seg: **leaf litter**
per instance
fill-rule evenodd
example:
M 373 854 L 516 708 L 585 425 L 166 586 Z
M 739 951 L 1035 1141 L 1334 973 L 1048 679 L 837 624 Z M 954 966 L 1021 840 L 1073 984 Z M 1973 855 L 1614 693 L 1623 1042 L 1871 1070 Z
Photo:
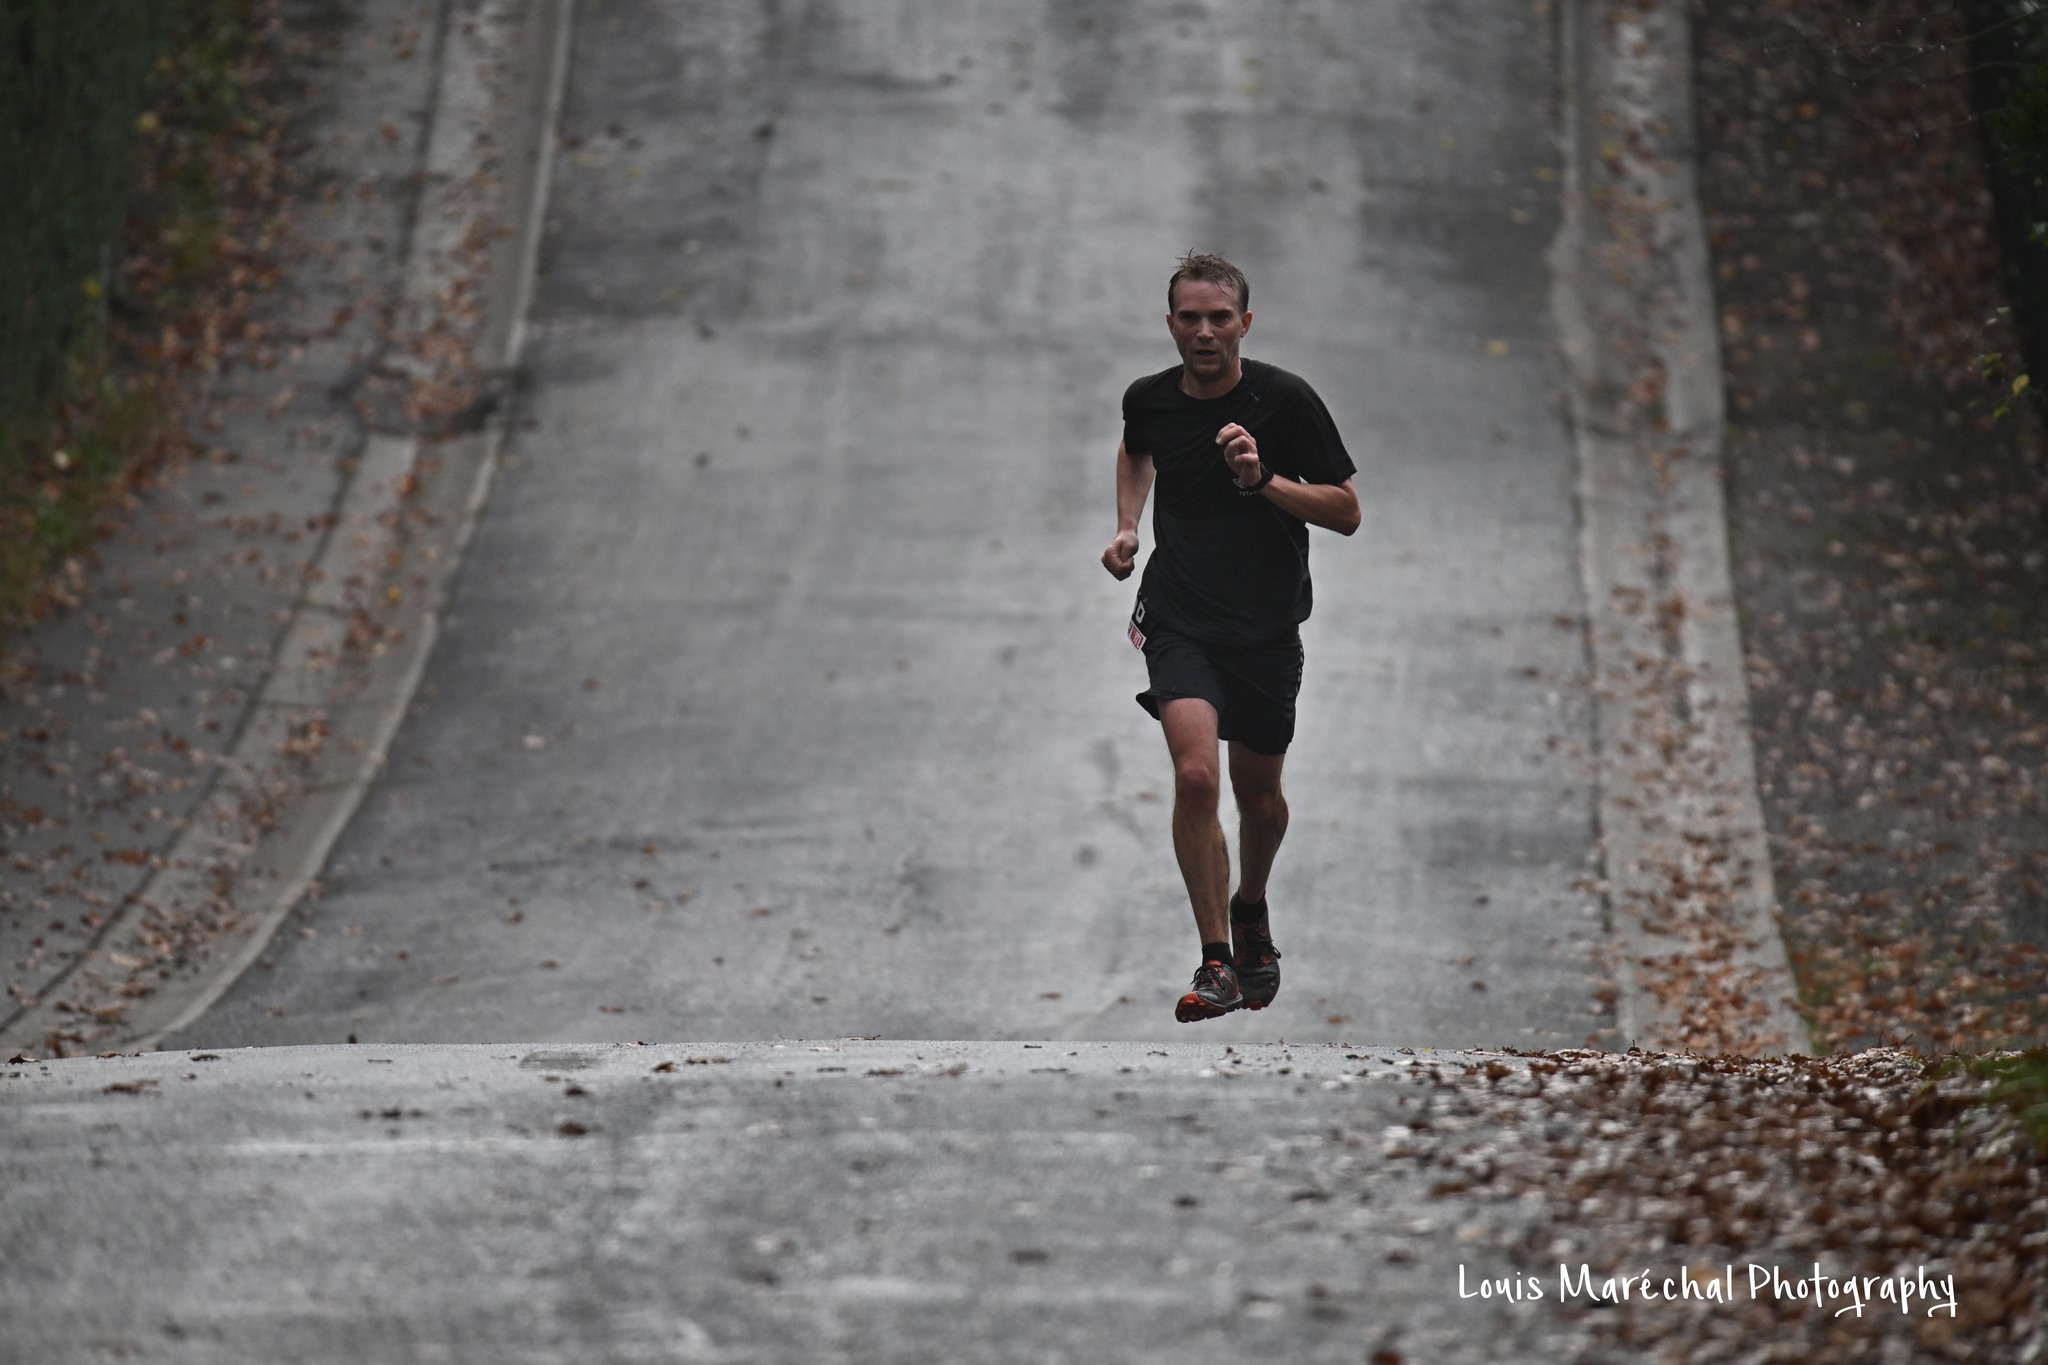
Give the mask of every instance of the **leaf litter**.
M 2021 402 L 1999 417 L 2012 386 L 1982 363 L 2018 347 L 2001 288 L 1981 130 L 1970 111 L 1962 11 L 1943 6 L 1912 14 L 1869 0 L 1719 0 L 1693 6 L 1703 195 L 1716 270 L 1729 404 L 1729 503 L 1759 777 L 1787 937 L 1817 1042 L 1828 1049 L 1898 1042 L 1929 1053 L 2029 1044 L 2048 1031 L 2048 466 L 2037 406 Z

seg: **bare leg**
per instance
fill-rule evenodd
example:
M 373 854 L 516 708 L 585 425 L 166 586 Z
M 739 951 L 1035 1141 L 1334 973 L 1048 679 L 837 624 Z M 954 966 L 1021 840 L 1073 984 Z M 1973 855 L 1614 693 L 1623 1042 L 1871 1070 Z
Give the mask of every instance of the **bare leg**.
M 1246 903 L 1255 905 L 1264 899 L 1268 877 L 1288 826 L 1289 810 L 1280 785 L 1284 757 L 1259 754 L 1234 741 L 1229 745 L 1229 764 L 1232 786 L 1240 816 L 1240 877 L 1237 896 Z
M 1166 702 L 1161 707 L 1161 721 L 1175 768 L 1175 797 L 1172 826 L 1175 850 L 1202 943 L 1229 941 L 1228 914 L 1229 856 L 1218 814 L 1221 786 L 1217 712 L 1208 702 L 1190 697 Z

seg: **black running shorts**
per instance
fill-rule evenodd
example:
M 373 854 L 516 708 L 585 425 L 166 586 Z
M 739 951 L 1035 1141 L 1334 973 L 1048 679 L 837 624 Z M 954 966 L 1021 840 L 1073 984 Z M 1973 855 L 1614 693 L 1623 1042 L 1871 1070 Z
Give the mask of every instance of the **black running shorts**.
M 1220 738 L 1235 741 L 1262 755 L 1284 755 L 1294 735 L 1297 696 L 1303 679 L 1304 656 L 1298 629 L 1271 641 L 1249 646 L 1226 646 L 1203 643 L 1156 624 L 1143 633 L 1142 650 L 1148 667 L 1150 687 L 1135 700 L 1156 718 L 1164 702 L 1195 697 L 1209 702 L 1218 713 Z

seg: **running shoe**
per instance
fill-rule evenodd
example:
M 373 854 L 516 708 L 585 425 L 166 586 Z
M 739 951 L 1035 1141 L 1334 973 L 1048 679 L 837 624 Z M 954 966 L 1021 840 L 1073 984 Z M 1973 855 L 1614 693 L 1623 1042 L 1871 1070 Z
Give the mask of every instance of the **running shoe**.
M 1175 1012 L 1177 1021 L 1184 1023 L 1219 1017 L 1240 1006 L 1244 999 L 1235 970 L 1230 964 L 1216 961 L 1205 961 L 1194 974 L 1190 990 L 1178 1001 Z
M 1268 934 L 1254 934 L 1239 930 L 1234 945 L 1234 969 L 1240 985 L 1244 1007 L 1251 1010 L 1262 1010 L 1274 1000 L 1280 985 L 1279 951 Z

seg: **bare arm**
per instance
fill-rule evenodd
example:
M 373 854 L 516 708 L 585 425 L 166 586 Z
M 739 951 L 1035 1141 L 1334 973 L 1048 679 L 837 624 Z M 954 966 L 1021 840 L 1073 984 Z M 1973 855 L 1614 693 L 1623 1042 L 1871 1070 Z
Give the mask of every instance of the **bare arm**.
M 1349 536 L 1357 530 L 1361 522 L 1361 511 L 1351 479 L 1339 485 L 1297 483 L 1290 479 L 1275 477 L 1258 494 L 1279 508 L 1305 522 Z
M 1361 510 L 1350 478 L 1337 485 L 1301 483 L 1277 477 L 1269 480 L 1257 495 L 1304 522 L 1350 536 L 1361 524 Z M 1245 488 L 1255 484 L 1261 476 L 1256 442 L 1244 428 L 1232 422 L 1217 434 L 1234 478 Z
M 1127 579 L 1133 571 L 1139 544 L 1137 525 L 1157 473 L 1150 453 L 1133 454 L 1120 442 L 1117 456 L 1116 479 L 1117 533 L 1102 555 L 1103 566 L 1118 580 Z

